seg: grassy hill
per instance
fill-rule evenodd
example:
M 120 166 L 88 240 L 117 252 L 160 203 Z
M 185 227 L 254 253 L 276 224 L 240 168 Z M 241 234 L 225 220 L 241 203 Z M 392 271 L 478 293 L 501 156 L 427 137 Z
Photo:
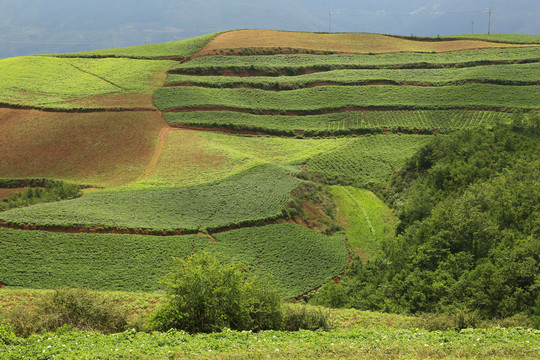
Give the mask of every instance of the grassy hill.
M 211 34 L 180 42 L 81 53 L 34 56 L 0 60 L 0 199 L 6 199 L 37 179 L 65 180 L 83 187 L 94 186 L 79 198 L 12 209 L 0 213 L 0 287 L 50 289 L 65 285 L 111 291 L 160 291 L 159 280 L 173 268 L 172 258 L 207 250 L 227 262 L 236 262 L 276 286 L 282 299 L 313 296 L 313 291 L 344 274 L 355 254 L 366 260 L 376 257 L 384 245 L 396 243 L 397 214 L 381 199 L 390 187 L 390 176 L 399 172 L 420 148 L 457 130 L 490 128 L 511 122 L 520 114 L 537 114 L 540 102 L 540 49 L 535 39 L 500 36 L 494 39 L 415 39 L 373 34 L 322 34 L 244 30 Z M 430 351 L 422 352 L 415 347 L 408 353 L 389 351 L 393 355 L 437 357 L 448 353 L 434 349 L 439 336 L 425 335 Z M 414 333 L 382 331 L 391 338 L 421 336 Z M 345 342 L 339 333 L 327 338 L 311 341 Z M 455 343 L 473 347 L 467 333 Z M 499 356 L 489 345 L 479 356 Z M 333 355 L 360 356 L 343 348 Z M 528 351 L 521 348 L 510 353 L 520 357 Z

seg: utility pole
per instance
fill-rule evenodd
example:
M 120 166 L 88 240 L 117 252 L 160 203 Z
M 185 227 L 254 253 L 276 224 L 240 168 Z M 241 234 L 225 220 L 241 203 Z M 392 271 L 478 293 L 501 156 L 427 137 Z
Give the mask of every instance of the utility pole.
M 331 33 L 331 11 L 329 11 L 329 33 Z
M 474 21 L 472 21 L 472 34 L 474 34 Z
M 489 10 L 488 15 L 489 13 L 488 28 L 488 36 L 490 33 L 490 29 L 491 17 L 492 13 L 492 9 L 490 6 Z

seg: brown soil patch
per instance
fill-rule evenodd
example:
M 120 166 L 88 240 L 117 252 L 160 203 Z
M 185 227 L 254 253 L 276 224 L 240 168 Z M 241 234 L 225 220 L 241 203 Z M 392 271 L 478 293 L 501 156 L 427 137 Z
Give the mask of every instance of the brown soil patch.
M 123 112 L 85 113 L 58 113 L 29 110 L 0 109 L 0 153 L 2 157 L 0 164 L 0 174 L 5 178 L 48 178 L 68 180 L 80 183 L 108 186 L 120 185 L 134 180 L 141 175 L 154 154 L 156 139 L 164 124 L 157 112 Z
M 300 49 L 318 51 L 330 51 L 340 53 L 354 53 L 363 54 L 374 53 L 413 52 L 443 52 L 502 47 L 518 47 L 523 45 L 496 43 L 486 41 L 476 40 L 428 41 L 430 42 L 398 38 L 379 34 L 355 33 L 341 33 L 331 34 L 275 31 L 271 30 L 239 30 L 224 33 L 217 36 L 200 51 L 196 56 L 206 56 L 233 49 L 251 48 L 255 49 L 274 48 L 279 50 L 281 48 Z
M 21 193 L 24 192 L 25 188 L 0 188 L 0 201 L 3 200 L 4 200 L 17 193 Z

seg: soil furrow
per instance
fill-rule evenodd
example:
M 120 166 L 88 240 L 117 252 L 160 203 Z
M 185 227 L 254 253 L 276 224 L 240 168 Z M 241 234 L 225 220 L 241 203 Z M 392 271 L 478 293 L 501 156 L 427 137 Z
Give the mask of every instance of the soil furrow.
M 347 83 L 335 81 L 320 81 L 303 84 L 293 84 L 267 83 L 251 84 L 247 83 L 225 84 L 216 84 L 189 82 L 179 82 L 166 84 L 164 87 L 191 87 L 214 88 L 238 88 L 259 89 L 271 91 L 285 91 L 325 86 L 360 86 L 383 85 L 408 86 L 434 87 L 445 86 L 471 84 L 487 84 L 500 85 L 523 86 L 529 86 L 540 85 L 540 81 L 517 81 L 479 80 L 469 79 L 471 80 L 462 80 L 437 83 L 414 81 L 375 80 L 369 80 Z
M 260 109 L 238 108 L 229 106 L 215 105 L 207 105 L 203 106 L 181 107 L 162 110 L 163 113 L 209 111 L 226 111 L 244 113 L 258 115 L 272 115 L 295 116 L 301 116 L 327 114 L 360 111 L 384 111 L 407 110 L 463 110 L 486 111 L 492 111 L 509 112 L 514 109 L 508 107 L 482 106 L 467 106 L 463 107 L 449 106 L 426 106 L 420 107 L 408 106 L 349 106 L 338 108 L 317 109 L 309 110 L 294 110 L 272 109 Z M 536 109 L 519 108 L 525 111 L 540 110 Z

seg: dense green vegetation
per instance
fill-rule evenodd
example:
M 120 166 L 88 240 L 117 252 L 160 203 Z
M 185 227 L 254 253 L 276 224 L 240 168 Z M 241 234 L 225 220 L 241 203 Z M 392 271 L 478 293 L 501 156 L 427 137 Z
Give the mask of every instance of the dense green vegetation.
M 170 273 L 164 281 L 167 291 L 167 300 L 152 316 L 150 326 L 157 330 L 166 331 L 173 329 L 182 330 L 192 333 L 205 333 L 218 332 L 225 328 L 236 330 L 277 330 L 281 329 L 283 318 L 280 299 L 276 290 L 251 275 L 240 270 L 236 264 L 222 264 L 213 256 L 208 253 L 200 253 L 189 256 L 186 260 L 180 260 L 176 270 Z
M 514 329 L 470 329 L 459 332 L 432 332 L 416 329 L 400 330 L 385 328 L 344 330 L 327 332 L 299 331 L 300 332 L 266 331 L 255 333 L 230 331 L 214 334 L 198 334 L 192 335 L 182 332 L 147 333 L 130 330 L 119 334 L 105 335 L 95 332 L 76 332 L 68 331 L 35 335 L 25 339 L 18 339 L 11 344 L 0 344 L 0 350 L 4 359 L 58 357 L 96 359 L 102 358 L 105 353 L 109 359 L 142 358 L 163 359 L 192 357 L 209 359 L 222 358 L 272 358 L 276 359 L 293 358 L 312 358 L 373 359 L 373 357 L 448 358 L 470 357 L 487 358 L 537 358 L 540 339 L 538 330 Z
M 28 190 L 0 203 L 0 208 L 32 205 L 0 212 L 0 288 L 0 328 L 0 358 L 115 358 L 245 357 L 254 358 L 493 357 L 539 357 L 539 331 L 519 329 L 461 330 L 481 326 L 540 326 L 540 163 L 539 72 L 540 47 L 474 50 L 443 53 L 401 53 L 374 55 L 338 55 L 209 56 L 188 60 L 218 33 L 188 40 L 129 48 L 0 60 L 0 104 L 62 111 L 115 110 L 157 107 L 172 127 L 185 125 L 262 132 L 265 136 L 248 136 L 165 128 L 158 111 L 150 138 L 157 139 L 142 159 L 133 128 L 140 129 L 152 119 L 141 116 L 118 131 L 133 136 L 125 141 L 108 131 L 119 149 L 135 143 L 132 155 L 142 168 L 126 187 L 95 190 L 77 199 L 39 204 L 79 195 L 77 186 L 66 190 L 63 185 Z M 330 332 L 282 331 L 238 332 L 228 330 L 331 328 L 324 309 L 287 304 L 282 327 L 279 299 L 301 298 L 314 304 L 419 315 L 415 318 L 354 311 L 332 312 L 339 329 Z M 53 289 L 68 285 L 77 288 L 149 292 L 126 301 L 121 293 L 97 297 L 86 290 L 57 290 L 41 304 L 33 293 L 4 300 L 17 288 Z M 131 330 L 110 336 L 76 330 L 124 331 L 128 326 L 140 330 L 223 331 L 216 335 L 189 335 L 183 332 L 147 333 Z M 47 135 L 44 118 L 9 133 L 12 109 L 5 109 L 7 133 L 24 136 L 36 126 Z M 88 314 L 116 320 L 104 327 L 86 326 Z M 81 166 L 80 184 L 96 166 L 79 158 L 70 162 Z M 496 35 L 492 39 L 535 43 L 536 37 Z M 101 137 L 83 133 L 93 144 L 83 146 L 90 152 L 103 147 Z M 184 61 L 169 72 L 168 84 L 155 92 L 174 63 L 163 59 Z M 80 144 L 58 152 L 58 164 L 65 166 L 65 155 Z M 105 313 L 117 304 L 122 316 Z M 164 306 L 147 322 L 156 303 Z M 175 275 L 175 259 L 185 259 Z M 39 331 L 57 331 L 19 339 Z M 358 322 L 369 323 L 370 329 L 359 329 Z M 82 317 L 86 323 L 65 320 Z M 246 55 L 257 51 L 240 49 Z
M 260 166 L 217 182 L 196 186 L 181 188 L 165 188 L 156 190 L 124 191 L 107 191 L 93 192 L 81 198 L 62 202 L 43 204 L 21 209 L 15 209 L 1 213 L 0 219 L 15 224 L 29 223 L 44 226 L 60 226 L 67 227 L 74 226 L 114 228 L 147 229 L 155 231 L 170 231 L 181 229 L 187 232 L 194 232 L 205 229 L 209 230 L 234 225 L 258 224 L 266 220 L 280 218 L 289 198 L 289 194 L 302 181 L 294 176 L 296 170 L 277 166 Z
M 459 308 L 474 311 L 484 318 L 503 317 L 524 314 L 539 326 L 540 310 L 538 281 L 540 272 L 539 214 L 540 194 L 540 170 L 538 138 L 540 131 L 540 117 L 531 115 L 517 118 L 512 125 L 499 125 L 490 130 L 465 130 L 449 136 L 438 136 L 416 153 L 403 170 L 395 174 L 387 195 L 399 213 L 401 235 L 383 245 L 383 254 L 365 264 L 356 260 L 341 284 L 328 287 L 320 293 L 322 297 L 335 298 L 334 294 L 341 294 L 342 305 L 366 309 L 411 313 L 452 311 Z
M 288 90 L 314 86 L 322 84 L 363 85 L 375 84 L 381 82 L 398 85 L 403 84 L 440 86 L 462 84 L 470 82 L 515 85 L 540 85 L 540 62 L 530 64 L 522 64 L 479 66 L 462 68 L 430 69 L 362 69 L 334 70 L 294 76 L 267 77 L 259 76 L 246 77 L 230 76 L 203 76 L 172 74 L 168 76 L 166 84 L 172 86 L 180 84 L 188 84 L 197 86 L 219 88 L 241 86 L 273 90 Z
M 416 135 L 379 135 L 375 136 L 366 136 L 352 139 L 339 148 L 311 158 L 307 163 L 306 170 L 311 177 L 315 176 L 329 183 L 336 183 L 349 184 L 359 187 L 373 187 L 378 188 L 385 187 L 392 172 L 402 167 L 410 156 L 430 139 L 428 136 Z
M 339 54 L 322 56 L 305 54 L 262 56 L 217 56 L 196 58 L 169 71 L 172 73 L 209 74 L 221 75 L 224 71 L 243 73 L 247 72 L 269 76 L 276 75 L 298 75 L 303 73 L 308 69 L 314 69 L 324 71 L 342 69 L 383 68 L 421 68 L 444 67 L 463 67 L 489 64 L 495 62 L 509 63 L 522 62 L 537 62 L 540 57 L 540 47 L 534 47 L 518 48 L 470 50 L 442 53 L 397 53 L 370 55 L 345 55 Z
M 509 122 L 513 114 L 505 112 L 465 110 L 455 109 L 453 110 L 385 110 L 335 113 L 299 116 L 283 115 L 262 115 L 248 114 L 229 111 L 201 111 L 170 113 L 163 114 L 167 123 L 173 126 L 180 125 L 189 125 L 201 127 L 226 128 L 236 130 L 255 131 L 271 134 L 297 136 L 296 130 L 302 131 L 304 136 L 315 136 L 336 135 L 354 133 L 376 133 L 385 131 L 402 132 L 415 132 L 430 133 L 436 131 L 447 131 L 493 125 L 500 122 Z
M 163 43 L 120 48 L 98 50 L 85 52 L 61 54 L 57 56 L 64 57 L 124 57 L 142 59 L 169 58 L 181 59 L 189 57 L 201 49 L 211 40 L 220 33 L 218 32 L 193 38 Z
M 334 111 L 346 107 L 379 108 L 391 107 L 398 109 L 433 109 L 472 108 L 511 108 L 534 109 L 540 108 L 538 97 L 540 86 L 506 86 L 487 84 L 468 84 L 436 87 L 398 86 L 387 85 L 359 86 L 325 86 L 280 92 L 251 89 L 218 89 L 194 87 L 161 87 L 154 94 L 155 105 L 162 111 L 169 111 L 186 108 L 228 107 L 254 113 L 268 111 L 277 112 L 298 111 L 309 114 L 315 114 L 327 111 Z

